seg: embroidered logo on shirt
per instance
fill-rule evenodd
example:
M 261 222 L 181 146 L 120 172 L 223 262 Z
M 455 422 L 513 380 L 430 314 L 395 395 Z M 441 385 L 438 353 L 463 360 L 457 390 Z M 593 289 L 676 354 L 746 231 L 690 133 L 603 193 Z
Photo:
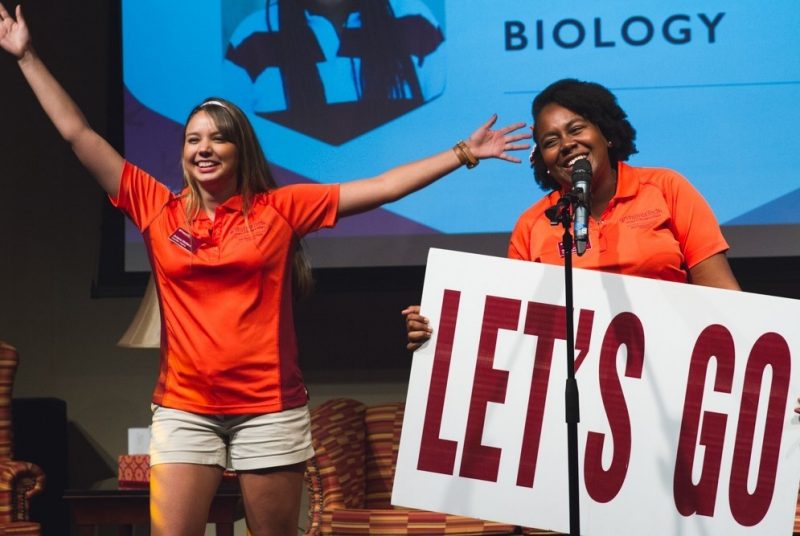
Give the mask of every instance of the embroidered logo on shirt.
M 270 226 L 267 222 L 261 221 L 256 221 L 246 225 L 240 225 L 232 228 L 230 232 L 233 237 L 238 240 L 246 240 L 248 241 L 260 238 L 267 232 Z
M 632 228 L 637 228 L 650 227 L 652 220 L 662 217 L 662 209 L 649 209 L 638 213 L 628 215 L 619 219 L 620 223 Z
M 559 240 L 558 245 L 558 250 L 560 258 L 564 258 L 565 254 L 565 250 L 563 242 Z M 592 248 L 591 241 L 587 238 L 586 250 L 588 251 Z M 572 251 L 575 255 L 577 251 L 577 248 L 576 244 L 573 240 L 573 244 Z
M 183 228 L 177 228 L 169 238 L 173 243 L 186 250 L 193 253 L 197 250 L 197 241 L 193 239 L 192 235 Z

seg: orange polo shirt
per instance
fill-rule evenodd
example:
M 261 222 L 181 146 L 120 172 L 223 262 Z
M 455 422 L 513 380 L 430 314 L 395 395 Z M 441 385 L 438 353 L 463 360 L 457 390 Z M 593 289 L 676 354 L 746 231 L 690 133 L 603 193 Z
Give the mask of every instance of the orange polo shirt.
M 672 170 L 660 168 L 638 168 L 619 162 L 617 172 L 617 191 L 599 220 L 591 219 L 589 226 L 589 246 L 583 256 L 573 255 L 573 267 L 680 282 L 688 282 L 688 269 L 713 255 L 729 249 L 716 219 L 707 203 L 685 178 Z M 558 201 L 561 192 L 551 192 L 523 213 L 512 232 L 508 255 L 512 258 L 560 265 L 564 263 L 562 241 L 563 229 L 560 225 L 552 227 L 544 211 Z
M 339 185 L 291 185 L 256 195 L 246 221 L 242 209 L 242 199 L 237 194 L 217 208 L 213 223 L 202 210 L 191 224 L 185 219 L 183 193 L 176 195 L 148 174 L 130 163 L 125 163 L 119 193 L 112 203 L 130 217 L 143 234 L 158 290 L 161 310 L 161 352 L 160 371 L 153 398 L 155 404 L 202 414 L 242 414 L 275 412 L 304 405 L 308 398 L 297 362 L 297 350 L 292 311 L 292 257 L 297 240 L 309 232 L 336 224 Z

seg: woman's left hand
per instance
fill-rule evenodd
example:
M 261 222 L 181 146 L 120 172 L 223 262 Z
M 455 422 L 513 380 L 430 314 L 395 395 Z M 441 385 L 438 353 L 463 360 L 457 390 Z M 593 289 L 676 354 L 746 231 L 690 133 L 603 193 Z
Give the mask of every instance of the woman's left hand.
M 16 20 L 6 9 L 0 2 L 0 47 L 13 55 L 18 59 L 21 59 L 27 51 L 31 50 L 31 40 L 27 25 L 22 15 L 22 10 L 20 4 L 16 8 Z
M 471 134 L 465 142 L 473 155 L 479 159 L 483 159 L 492 157 L 515 163 L 522 162 L 519 158 L 509 155 L 507 151 L 516 151 L 530 149 L 529 143 L 514 143 L 529 138 L 533 137 L 530 132 L 514 133 L 525 126 L 525 123 L 515 123 L 495 130 L 491 130 L 498 118 L 496 113 L 490 119 Z

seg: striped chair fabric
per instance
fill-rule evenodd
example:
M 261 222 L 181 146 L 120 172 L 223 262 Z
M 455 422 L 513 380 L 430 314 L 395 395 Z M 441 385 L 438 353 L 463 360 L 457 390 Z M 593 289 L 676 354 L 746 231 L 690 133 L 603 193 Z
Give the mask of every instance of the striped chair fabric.
M 793 532 L 793 536 L 800 536 L 800 499 L 796 508 L 796 509 L 794 525 Z
M 306 535 L 428 535 L 439 534 L 462 535 L 485 534 L 512 534 L 516 529 L 513 525 L 491 522 L 460 516 L 393 507 L 390 502 L 404 408 L 402 402 L 368 407 L 361 403 L 350 399 L 334 399 L 311 410 L 312 434 L 315 456 L 307 463 L 306 480 L 309 496 L 309 523 Z
M 13 449 L 11 405 L 13 383 L 19 359 L 16 349 L 0 340 L 0 534 L 40 535 L 40 525 L 29 520 L 29 504 L 32 497 L 44 489 L 45 478 L 41 469 L 34 464 L 13 459 Z
M 0 535 L 14 535 L 37 536 L 41 534 L 41 529 L 39 524 L 34 522 L 21 521 L 3 526 L 0 530 Z

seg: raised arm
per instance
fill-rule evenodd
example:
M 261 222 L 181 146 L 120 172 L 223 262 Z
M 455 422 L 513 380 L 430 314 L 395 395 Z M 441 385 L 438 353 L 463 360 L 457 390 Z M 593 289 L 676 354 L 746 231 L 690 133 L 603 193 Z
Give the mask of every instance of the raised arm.
M 64 139 L 69 143 L 80 161 L 93 175 L 104 190 L 113 196 L 117 196 L 123 164 L 123 157 L 89 126 L 83 114 L 72 99 L 49 71 L 36 53 L 20 5 L 16 9 L 16 18 L 12 17 L 0 2 L 0 47 L 16 57 L 21 70 L 45 112 Z
M 466 149 L 450 149 L 430 157 L 391 169 L 375 177 L 343 183 L 340 188 L 339 215 L 344 216 L 366 211 L 399 199 L 430 184 L 461 166 L 471 157 L 479 160 L 492 157 L 516 163 L 521 161 L 517 158 L 510 155 L 506 151 L 524 150 L 530 147 L 526 144 L 514 143 L 531 137 L 529 133 L 513 133 L 524 126 L 524 123 L 518 123 L 495 130 L 491 130 L 498 117 L 494 115 L 474 132 L 464 142 Z

